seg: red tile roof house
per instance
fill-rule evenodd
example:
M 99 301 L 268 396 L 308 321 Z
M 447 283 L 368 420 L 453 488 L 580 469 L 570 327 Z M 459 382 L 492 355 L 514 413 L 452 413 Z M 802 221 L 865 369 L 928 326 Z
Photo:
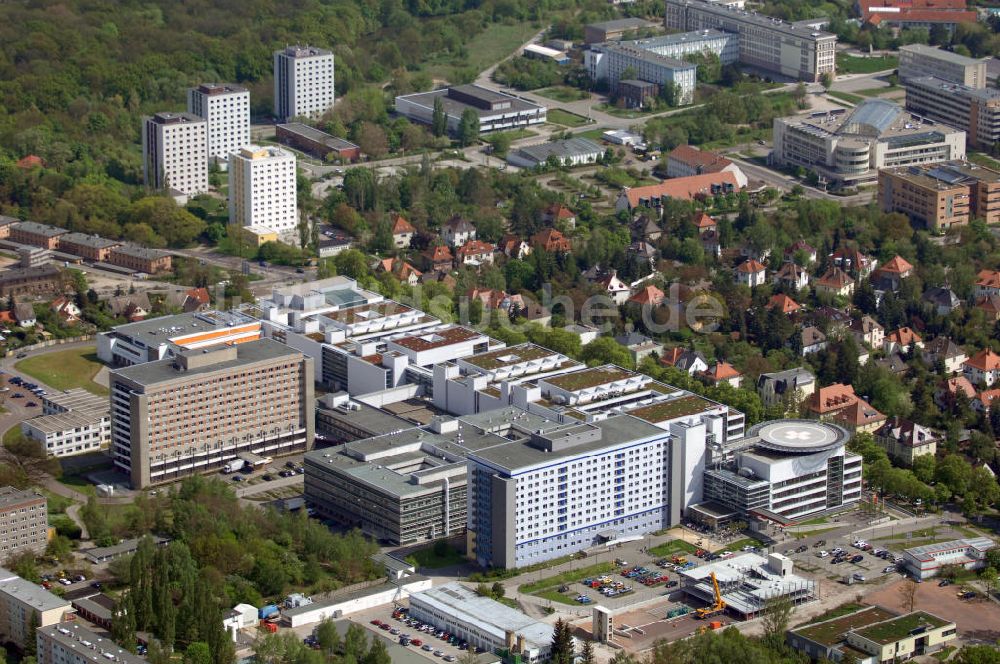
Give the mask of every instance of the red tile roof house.
M 799 240 L 794 243 L 785 249 L 783 258 L 787 261 L 794 261 L 796 255 L 800 252 L 805 255 L 807 264 L 815 263 L 817 259 L 817 250 L 813 247 L 803 240 Z
M 963 363 L 963 375 L 974 385 L 984 385 L 989 388 L 1000 380 L 1000 356 L 989 349 L 982 349 Z
M 415 285 L 419 282 L 422 272 L 407 262 L 396 258 L 387 258 L 379 261 L 376 266 L 376 272 L 387 272 L 411 286 Z
M 778 271 L 772 277 L 773 282 L 794 290 L 801 290 L 808 287 L 810 280 L 808 271 L 804 268 L 790 261 L 784 263 Z
M 747 178 L 738 165 L 729 159 L 716 153 L 706 150 L 702 150 L 689 145 L 677 145 L 666 157 L 667 178 L 679 178 L 711 173 L 731 172 L 741 187 L 747 186 Z
M 569 253 L 572 249 L 570 241 L 558 230 L 551 228 L 546 228 L 531 237 L 531 244 L 534 249 L 542 249 L 550 253 Z
M 855 286 L 854 280 L 842 269 L 838 267 L 832 267 L 819 278 L 813 281 L 813 285 L 817 293 L 822 294 L 827 294 L 833 296 L 841 296 L 848 297 L 853 294 Z
M 660 210 L 663 199 L 675 199 L 689 201 L 738 191 L 742 188 L 733 174 L 728 172 L 722 172 L 671 179 L 659 184 L 623 189 L 616 202 L 615 211 L 628 210 L 634 213 L 640 206 Z
M 396 214 L 392 220 L 392 232 L 395 248 L 408 248 L 411 244 L 412 239 L 416 232 L 416 230 L 402 215 Z
M 742 374 L 730 364 L 724 361 L 718 361 L 707 370 L 699 374 L 699 377 L 708 384 L 716 386 L 723 383 L 726 383 L 735 388 L 739 388 L 742 380 Z
M 879 348 L 883 343 L 885 339 L 885 332 L 883 327 L 872 317 L 865 315 L 860 318 L 852 320 L 849 329 L 857 342 L 862 343 L 873 349 Z
M 510 258 L 519 259 L 523 259 L 531 253 L 531 246 L 524 240 L 516 235 L 508 234 L 503 237 L 498 246 L 498 251 L 500 251 Z
M 454 257 L 450 249 L 445 245 L 439 245 L 430 247 L 421 253 L 421 261 L 426 270 L 449 272 L 453 267 Z
M 455 258 L 456 266 L 467 265 L 480 266 L 486 264 L 493 264 L 494 260 L 495 247 L 492 244 L 478 240 L 470 240 L 457 249 L 455 253 Z
M 984 390 L 978 393 L 972 401 L 972 405 L 974 409 L 980 412 L 988 412 L 993 403 L 1000 395 L 1000 389 L 994 388 L 995 389 Z
M 694 224 L 697 230 L 703 249 L 706 254 L 718 258 L 721 254 L 721 245 L 717 222 L 703 211 L 697 215 L 694 220 Z
M 741 264 L 736 268 L 735 277 L 737 283 L 752 288 L 766 284 L 766 267 L 761 263 L 752 259 Z
M 791 314 L 800 310 L 801 306 L 791 298 L 784 294 L 775 294 L 770 299 L 766 307 L 768 309 L 772 309 L 776 308 L 782 313 L 787 314 Z
M 1000 295 L 990 295 L 976 299 L 974 308 L 982 312 L 988 320 L 996 321 L 1000 320 Z
M 855 402 L 834 414 L 830 419 L 835 423 L 855 433 L 867 432 L 871 433 L 878 429 L 887 420 L 887 416 L 878 411 L 863 399 L 858 398 Z
M 887 417 L 876 410 L 864 400 L 856 395 L 852 386 L 839 383 L 835 383 L 816 391 L 807 401 L 808 412 L 815 418 L 832 421 L 852 431 L 874 431 Z
M 913 271 L 913 265 L 909 263 L 904 259 L 897 255 L 891 259 L 872 273 L 872 281 L 877 289 L 897 291 L 901 287 L 902 280 L 912 275 Z
M 883 350 L 886 355 L 896 352 L 903 353 L 907 352 L 911 344 L 918 349 L 922 349 L 924 345 L 922 337 L 911 328 L 907 327 L 902 327 L 887 334 L 884 339 Z
M 935 392 L 934 399 L 935 403 L 942 409 L 949 409 L 953 407 L 958 394 L 962 394 L 970 401 L 975 398 L 976 394 L 975 388 L 969 380 L 963 376 L 959 376 L 942 381 Z
M 877 260 L 860 252 L 856 248 L 846 247 L 840 247 L 831 254 L 832 264 L 853 276 L 859 278 L 867 277 L 873 271 L 877 264 Z
M 974 293 L 976 299 L 993 296 L 1000 296 L 1000 272 L 992 270 L 985 269 L 978 272 Z
M 562 223 L 567 228 L 571 230 L 575 228 L 576 224 L 576 216 L 574 212 L 564 205 L 556 203 L 546 208 L 542 215 L 542 220 L 547 223 L 554 224 Z
M 634 295 L 629 298 L 628 302 L 644 305 L 656 306 L 662 303 L 665 296 L 664 292 L 655 286 L 649 285 L 640 290 Z

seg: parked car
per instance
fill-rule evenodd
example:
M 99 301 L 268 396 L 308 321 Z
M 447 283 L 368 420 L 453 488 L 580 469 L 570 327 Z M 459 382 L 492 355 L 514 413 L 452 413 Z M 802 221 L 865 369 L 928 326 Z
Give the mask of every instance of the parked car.
M 817 555 L 822 558 L 828 557 L 829 556 L 829 552 L 825 550 L 820 550 Z
M 273 476 L 269 474 L 265 474 L 261 477 L 263 481 L 271 481 L 273 480 Z
M 856 564 L 860 562 L 864 559 L 863 555 L 857 554 L 859 555 L 856 555 L 851 558 L 851 562 Z
M 866 581 L 866 579 L 864 575 L 860 573 L 854 573 L 852 576 L 854 580 L 862 582 Z

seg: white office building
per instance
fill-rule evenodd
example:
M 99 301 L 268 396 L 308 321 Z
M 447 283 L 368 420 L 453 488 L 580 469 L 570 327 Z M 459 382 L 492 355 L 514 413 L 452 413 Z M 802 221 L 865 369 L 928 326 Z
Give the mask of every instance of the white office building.
M 675 85 L 678 93 L 677 105 L 690 104 L 693 100 L 697 68 L 694 64 L 626 43 L 609 43 L 592 45 L 590 50 L 584 52 L 584 66 L 591 78 L 596 81 L 603 80 L 614 90 L 623 79 L 626 72 L 631 72 L 629 78 L 656 84 L 661 87 L 668 85 Z
M 209 160 L 219 164 L 223 167 L 227 165 L 230 154 L 250 144 L 250 103 L 249 92 L 245 87 L 229 84 L 204 84 L 188 90 L 187 107 L 189 113 L 205 119 L 207 123 L 208 155 Z
M 912 79 L 931 76 L 944 81 L 970 87 L 974 89 L 982 89 L 986 87 L 987 79 L 987 58 L 972 58 L 938 48 L 921 44 L 910 44 L 899 47 L 899 65 L 898 69 L 899 79 L 905 83 Z
M 814 22 L 789 22 L 742 9 L 737 4 L 717 2 L 710 0 L 665 0 L 665 27 L 677 30 L 719 30 L 737 35 L 739 43 L 739 62 L 763 71 L 794 79 L 816 82 L 824 74 L 835 74 L 836 35 L 815 29 Z
M 76 621 L 68 621 L 37 629 L 36 633 L 37 643 L 37 664 L 92 664 L 96 662 L 104 662 L 122 664 L 144 664 L 148 659 L 132 653 L 106 636 L 102 636 L 92 631 Z
M 410 615 L 423 622 L 453 634 L 487 652 L 491 652 L 497 649 L 520 653 L 522 661 L 530 664 L 548 659 L 552 647 L 553 626 L 537 621 L 519 610 L 511 608 L 490 598 L 479 596 L 475 591 L 460 583 L 454 582 L 440 587 L 412 594 L 410 598 Z
M 991 539 L 983 537 L 975 537 L 909 548 L 903 551 L 903 566 L 916 578 L 923 580 L 937 575 L 943 566 L 954 565 L 971 570 L 983 568 L 987 565 L 986 555 L 988 551 L 996 547 L 996 543 Z
M 65 456 L 94 451 L 110 444 L 110 418 L 108 397 L 95 395 L 81 388 L 73 389 L 43 397 L 43 415 L 21 422 L 22 433 L 27 437 L 39 442 L 50 456 Z
M 294 234 L 298 225 L 296 174 L 296 160 L 292 152 L 273 146 L 261 147 L 250 144 L 229 155 L 229 199 L 230 223 L 244 227 L 263 226 L 283 235 Z
M 703 29 L 689 32 L 670 34 L 630 41 L 621 42 L 622 44 L 649 51 L 662 56 L 678 59 L 683 59 L 690 55 L 712 54 L 718 57 L 723 65 L 736 63 L 739 59 L 739 37 L 735 34 L 712 29 Z
M 710 509 L 720 505 L 736 512 L 743 518 L 758 518 L 781 524 L 789 524 L 813 514 L 856 503 L 861 497 L 861 457 L 845 450 L 850 434 L 835 424 L 810 420 L 775 420 L 757 425 L 748 430 L 745 443 L 740 445 L 740 451 L 714 456 L 705 474 L 703 496 Z M 692 506 L 691 515 L 698 519 L 699 506 Z
M 143 118 L 142 145 L 143 151 L 143 172 L 145 185 L 148 189 L 174 191 L 187 195 L 194 195 L 208 190 L 207 122 L 202 118 L 190 113 L 178 113 L 162 112 Z
M 274 53 L 274 113 L 279 122 L 286 123 L 297 117 L 317 119 L 333 106 L 335 101 L 335 73 L 334 56 L 331 51 L 311 46 L 293 45 Z
M 468 454 L 468 549 L 480 565 L 513 568 L 545 561 L 599 545 L 635 538 L 679 523 L 686 505 L 700 500 L 707 438 L 705 423 L 674 422 L 667 430 L 632 415 L 616 415 L 594 422 L 540 420 L 537 416 L 515 409 L 492 411 L 490 424 L 502 437 L 497 444 Z

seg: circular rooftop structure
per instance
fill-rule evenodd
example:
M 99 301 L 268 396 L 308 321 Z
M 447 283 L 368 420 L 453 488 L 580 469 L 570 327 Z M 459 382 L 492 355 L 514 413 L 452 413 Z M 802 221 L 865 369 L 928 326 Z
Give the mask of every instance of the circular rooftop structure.
M 792 419 L 784 419 L 765 422 L 753 426 L 747 433 L 747 437 L 756 437 L 755 446 L 780 453 L 807 454 L 830 450 L 846 444 L 850 437 L 849 433 L 839 426 L 830 423 L 812 420 Z

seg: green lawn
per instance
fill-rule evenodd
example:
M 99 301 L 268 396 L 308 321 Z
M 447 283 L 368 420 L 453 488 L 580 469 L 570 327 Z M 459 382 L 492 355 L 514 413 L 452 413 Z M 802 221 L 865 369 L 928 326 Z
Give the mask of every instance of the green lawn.
M 956 650 L 956 646 L 946 646 L 939 651 L 932 654 L 932 656 L 942 662 L 946 660 L 950 654 Z
M 560 85 L 533 91 L 534 93 L 547 98 L 563 102 L 571 102 L 589 98 L 589 93 L 579 89 L 567 86 Z
M 824 516 L 825 517 L 819 517 L 805 521 L 804 521 L 798 525 L 822 525 L 828 523 L 828 518 Z
M 108 389 L 93 382 L 93 378 L 103 366 L 97 359 L 94 345 L 70 350 L 57 351 L 29 357 L 15 364 L 15 368 L 55 389 L 64 390 L 81 387 L 97 395 L 108 395 Z
M 838 74 L 865 74 L 878 72 L 897 68 L 898 64 L 898 57 L 894 56 L 870 57 L 855 57 L 842 53 L 838 53 L 836 59 L 836 68 Z
M 890 86 L 879 88 L 873 88 L 857 91 L 857 94 L 870 97 L 877 96 L 888 93 L 899 91 L 903 89 L 901 86 L 891 85 Z
M 531 22 L 523 22 L 511 24 L 492 24 L 469 41 L 465 46 L 463 55 L 453 54 L 449 56 L 442 56 L 431 61 L 426 71 L 433 77 L 446 79 L 450 82 L 455 82 L 455 75 L 459 70 L 475 74 L 507 58 L 519 47 L 540 30 L 541 26 Z
M 678 553 L 693 553 L 699 548 L 683 540 L 676 539 L 650 548 L 647 553 L 655 557 L 663 557 Z
M 985 167 L 993 169 L 1000 169 L 1000 161 L 995 160 L 987 155 L 979 152 L 967 152 L 967 159 L 972 162 Z
M 578 127 L 590 123 L 589 119 L 577 114 L 568 112 L 562 109 L 555 108 L 547 110 L 547 122 L 561 125 L 569 127 Z
M 744 546 L 748 546 L 763 547 L 763 543 L 756 539 L 752 538 L 745 538 L 733 542 L 720 549 L 719 551 L 726 550 L 733 552 L 740 552 Z
M 866 100 L 864 97 L 855 94 L 837 91 L 829 91 L 827 94 L 832 97 L 845 101 L 849 103 L 858 104 Z
M 812 536 L 821 534 L 830 531 L 835 530 L 840 526 L 829 526 L 831 527 L 813 529 L 806 531 L 801 531 L 793 533 L 796 539 L 803 539 Z
M 586 578 L 608 574 L 616 569 L 612 563 L 605 562 L 568 571 L 532 582 L 524 583 L 519 587 L 519 591 L 526 594 L 537 594 L 541 591 L 549 590 L 564 585 L 568 585 Z
M 437 551 L 435 545 L 412 552 L 407 557 L 407 559 L 413 559 L 419 567 L 434 569 L 458 565 L 467 561 L 462 553 L 449 544 L 446 551 Z
M 601 141 L 603 133 L 608 130 L 604 127 L 590 129 L 572 134 L 577 137 L 586 138 L 597 141 Z

